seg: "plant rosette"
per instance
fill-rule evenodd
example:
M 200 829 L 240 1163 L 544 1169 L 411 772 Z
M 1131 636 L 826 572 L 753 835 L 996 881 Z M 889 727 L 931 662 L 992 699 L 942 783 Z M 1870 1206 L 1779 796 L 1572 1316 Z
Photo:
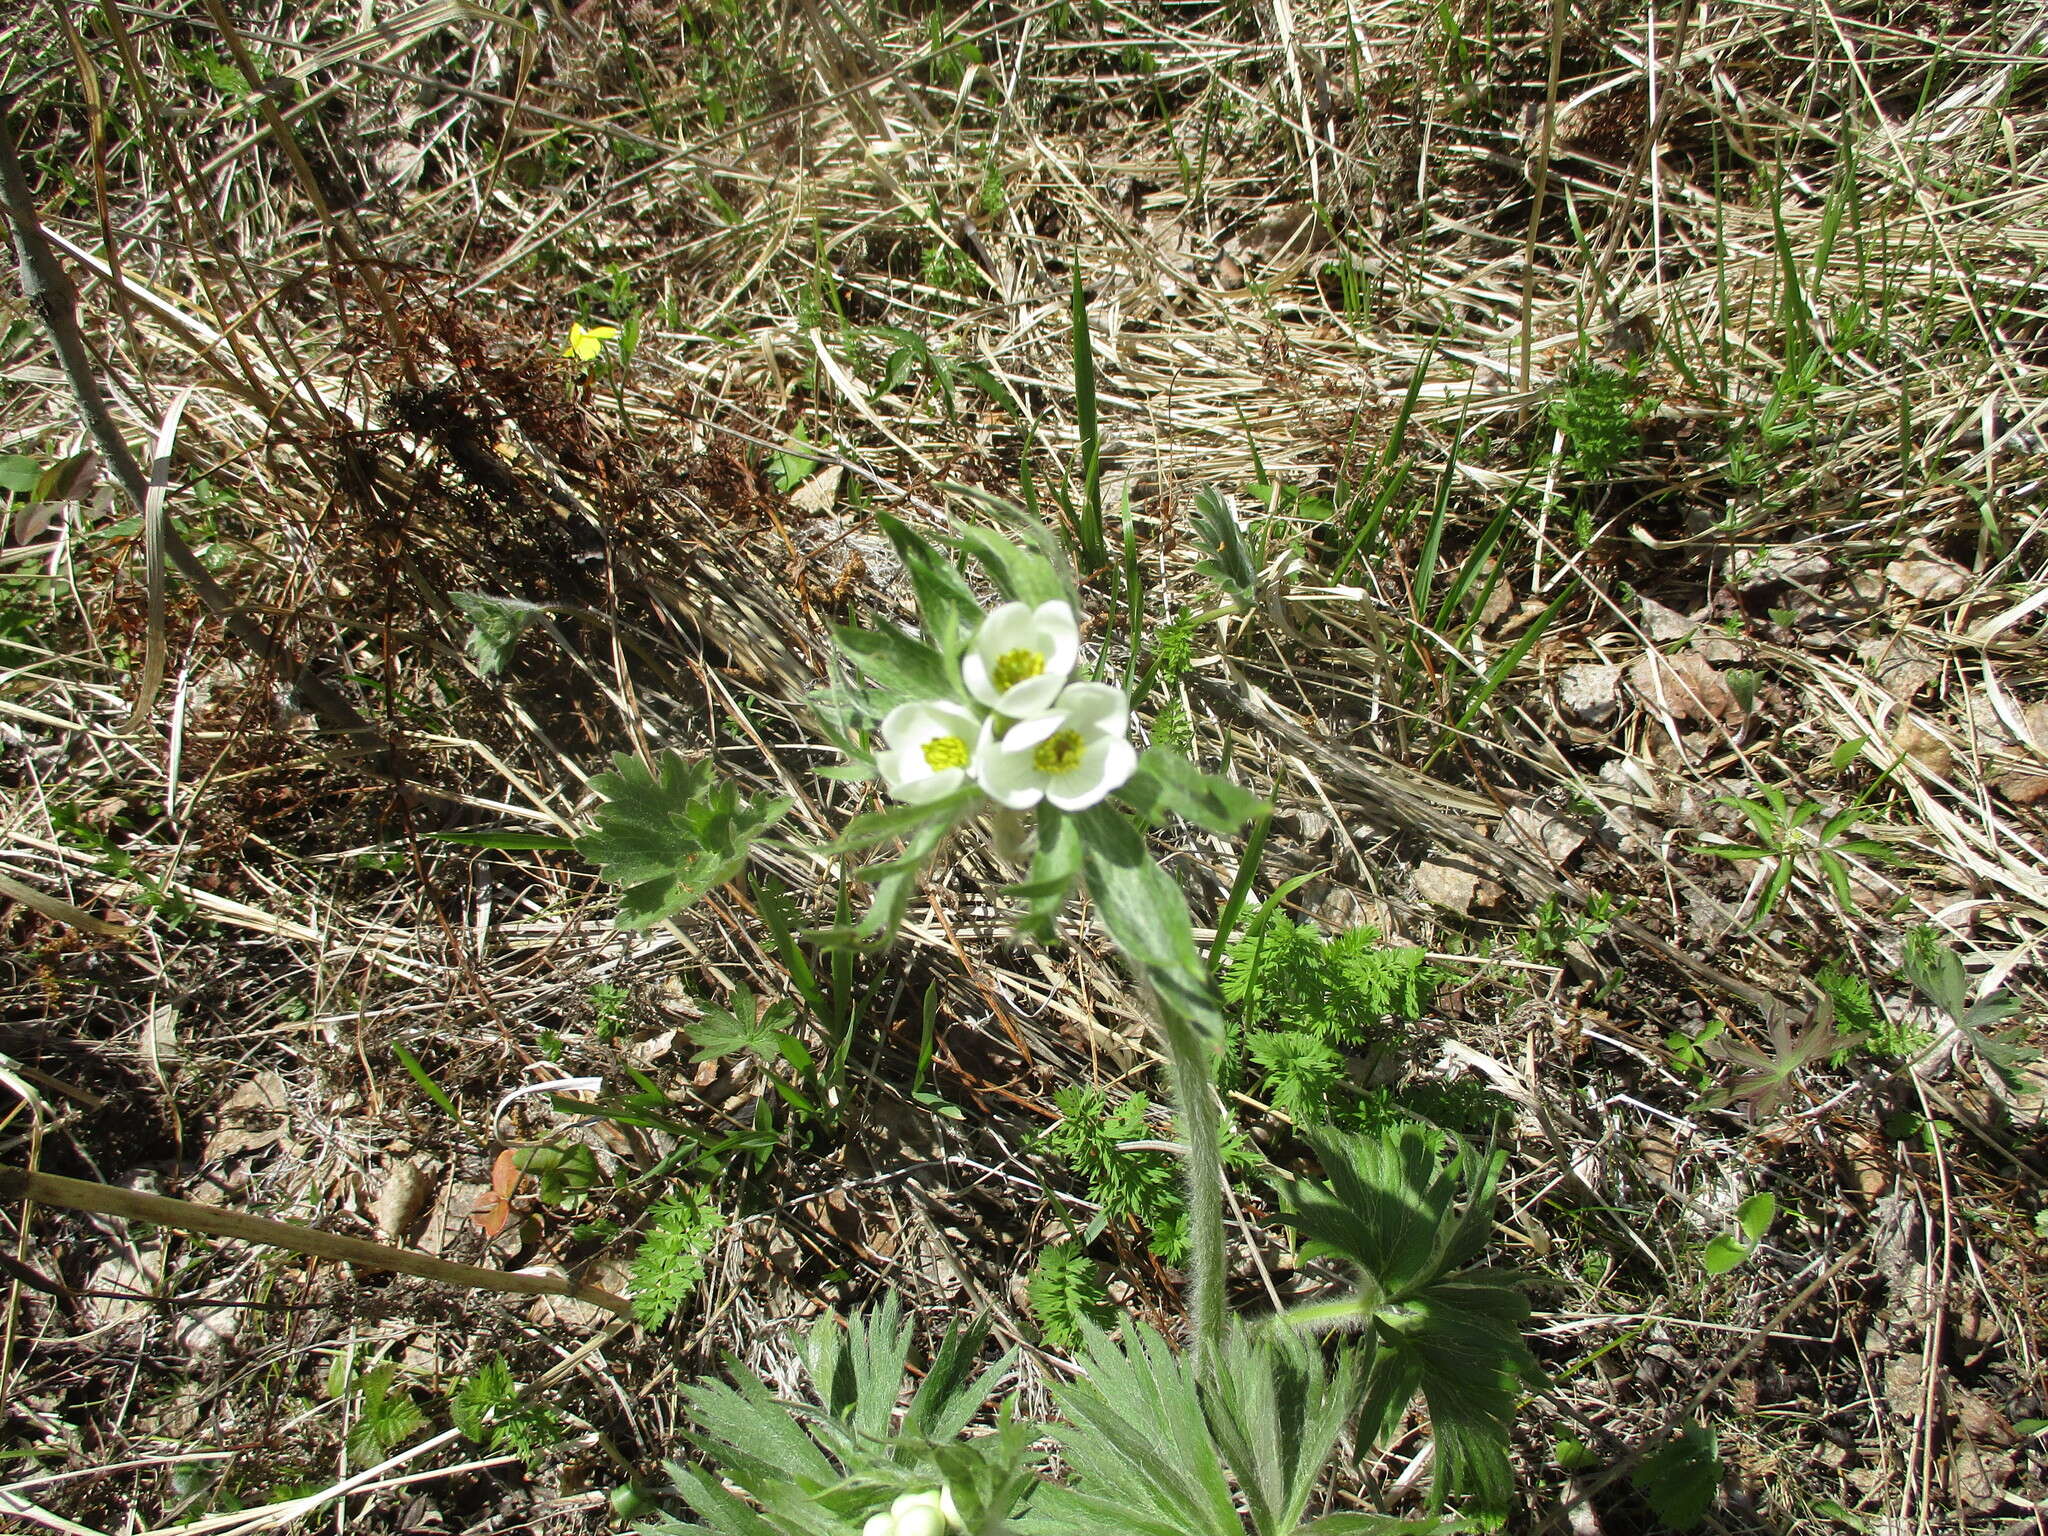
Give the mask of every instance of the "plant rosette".
M 1031 607 L 1019 601 L 1002 604 L 987 615 L 960 661 L 960 676 L 970 696 L 997 714 L 1016 721 L 1044 715 L 1055 707 L 1079 656 L 1079 627 L 1073 607 L 1064 601 L 1053 600 Z
M 1128 702 L 1121 688 L 1101 683 L 1075 683 L 1062 690 L 1048 712 L 1013 722 L 994 717 L 983 723 L 975 758 L 975 776 L 986 794 L 1008 810 L 1026 810 L 1044 800 L 1058 810 L 1072 812 L 1092 806 L 1129 780 L 1137 765 L 1137 753 L 1127 738 Z
M 874 759 L 891 797 L 907 804 L 930 804 L 952 795 L 966 783 L 973 768 L 974 746 L 982 732 L 982 723 L 966 709 L 946 701 L 917 701 L 896 706 L 881 722 L 880 731 L 886 746 Z
M 950 1487 L 899 1496 L 887 1512 L 871 1516 L 863 1526 L 862 1536 L 944 1536 L 945 1532 L 962 1528 Z

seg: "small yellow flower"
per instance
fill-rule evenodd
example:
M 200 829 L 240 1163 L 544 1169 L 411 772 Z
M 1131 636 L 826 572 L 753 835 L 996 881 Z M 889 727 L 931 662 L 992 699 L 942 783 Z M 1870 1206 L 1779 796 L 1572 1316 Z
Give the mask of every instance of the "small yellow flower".
M 572 322 L 562 355 L 580 362 L 592 362 L 599 356 L 605 342 L 615 339 L 619 334 L 618 328 L 610 325 L 599 325 L 586 328 L 579 323 Z

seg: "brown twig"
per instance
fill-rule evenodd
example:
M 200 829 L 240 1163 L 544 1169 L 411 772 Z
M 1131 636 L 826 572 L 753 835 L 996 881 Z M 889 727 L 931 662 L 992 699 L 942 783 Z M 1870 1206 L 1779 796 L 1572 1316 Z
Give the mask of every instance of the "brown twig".
M 454 1286 L 518 1294 L 555 1295 L 590 1303 L 622 1317 L 633 1315 L 630 1302 L 606 1290 L 550 1275 L 510 1273 L 441 1260 L 418 1252 L 174 1198 L 60 1176 L 0 1167 L 0 1195 L 60 1208 L 105 1215 L 255 1243 L 369 1268 L 410 1274 Z

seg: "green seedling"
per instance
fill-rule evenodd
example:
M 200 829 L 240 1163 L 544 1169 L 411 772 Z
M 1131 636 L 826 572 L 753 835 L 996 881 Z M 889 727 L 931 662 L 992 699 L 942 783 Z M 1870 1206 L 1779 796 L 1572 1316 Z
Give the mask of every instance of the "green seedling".
M 1696 845 L 1693 852 L 1736 861 L 1772 861 L 1756 893 L 1752 924 L 1761 924 L 1783 897 L 1801 866 L 1810 862 L 1819 869 L 1844 912 L 1854 908 L 1849 856 L 1891 862 L 1892 856 L 1885 844 L 1874 839 L 1847 835 L 1860 814 L 1865 795 L 1821 821 L 1827 809 L 1817 801 L 1806 801 L 1794 806 L 1780 789 L 1767 785 L 1759 789 L 1759 797 L 1719 796 L 1717 802 L 1734 808 L 1748 821 L 1758 840 L 1755 845 Z
M 1753 1253 L 1776 1216 L 1776 1201 L 1768 1192 L 1760 1192 L 1745 1199 L 1736 1209 L 1734 1229 L 1717 1235 L 1706 1244 L 1701 1254 L 1702 1266 L 1711 1277 L 1724 1274 L 1745 1262 Z

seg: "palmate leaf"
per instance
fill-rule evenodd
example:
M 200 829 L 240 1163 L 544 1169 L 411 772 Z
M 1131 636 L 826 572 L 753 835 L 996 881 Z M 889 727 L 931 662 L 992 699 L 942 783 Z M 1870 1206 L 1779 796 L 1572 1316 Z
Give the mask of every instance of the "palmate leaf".
M 1817 1018 L 1798 1023 L 1782 1012 L 1773 1016 L 1768 1027 L 1766 1045 L 1760 1048 L 1729 1040 L 1717 1047 L 1717 1053 L 1740 1073 L 1731 1083 L 1702 1097 L 1704 1107 L 1719 1107 L 1736 1103 L 1747 1103 L 1754 1118 L 1765 1118 L 1779 1110 L 1794 1094 L 1799 1072 L 1825 1062 L 1853 1043 L 1854 1037 L 1838 1032 L 1832 1025 Z
M 800 1350 L 806 1388 L 785 1402 L 753 1375 L 734 1369 L 732 1383 L 701 1381 L 684 1389 L 700 1465 L 669 1464 L 675 1489 L 703 1524 L 656 1523 L 654 1531 L 715 1531 L 724 1536 L 845 1536 L 901 1494 L 945 1484 L 959 1489 L 962 1506 L 986 1529 L 1009 1516 L 1030 1485 L 1026 1462 L 1032 1433 L 1004 1421 L 994 1433 L 961 1442 L 957 1437 L 988 1400 L 988 1386 L 1009 1369 L 1011 1355 L 984 1369 L 979 1359 L 988 1331 L 979 1323 L 947 1331 L 897 1423 L 896 1407 L 910 1379 L 913 1330 L 895 1297 L 845 1321 L 827 1314 L 813 1325 Z M 759 1510 L 734 1497 L 727 1485 L 740 1490 Z
M 576 840 L 577 853 L 601 867 L 606 878 L 624 887 L 616 923 L 621 929 L 640 929 L 662 920 L 734 877 L 745 864 L 751 844 L 785 815 L 791 803 L 783 798 L 748 804 L 730 782 L 716 782 L 709 760 L 690 763 L 670 749 L 657 760 L 659 777 L 637 758 L 625 753 L 614 754 L 614 772 L 595 776 L 591 786 L 608 801 L 597 811 L 595 828 Z
M 1676 1531 L 1689 1531 L 1704 1520 L 1719 1490 L 1722 1473 L 1716 1437 L 1710 1428 L 1691 1422 L 1678 1436 L 1644 1459 L 1630 1475 L 1630 1482 L 1651 1506 L 1659 1519 Z
M 792 1005 L 782 1000 L 761 1009 L 759 999 L 746 987 L 736 989 L 729 1009 L 709 1008 L 702 1019 L 688 1028 L 688 1038 L 698 1048 L 691 1058 L 694 1063 L 720 1060 L 743 1053 L 763 1062 L 772 1062 L 782 1055 L 780 1043 L 783 1030 L 794 1018 Z
M 1280 1315 L 1280 1325 L 1314 1332 L 1371 1329 L 1376 1349 L 1360 1423 L 1361 1436 L 1379 1441 L 1393 1432 L 1418 1389 L 1426 1399 L 1436 1450 L 1435 1492 L 1440 1503 L 1467 1500 L 1470 1516 L 1489 1527 L 1505 1520 L 1512 1493 L 1509 1434 L 1521 1384 L 1543 1378 L 1520 1333 L 1528 1305 L 1511 1273 L 1467 1268 L 1489 1235 L 1501 1156 L 1481 1156 L 1459 1142 L 1447 1159 L 1443 1135 L 1419 1125 L 1397 1125 L 1376 1136 L 1311 1135 L 1329 1183 L 1300 1178 L 1282 1190 L 1283 1218 L 1321 1250 L 1344 1259 L 1359 1275 L 1354 1294 L 1305 1304 Z
M 1259 1536 L 1285 1536 L 1296 1529 L 1358 1400 L 1356 1351 L 1341 1351 L 1333 1374 L 1319 1349 L 1293 1334 L 1254 1332 L 1241 1327 L 1232 1331 L 1221 1350 L 1208 1394 L 1213 1436 L 1243 1495 Z
M 1071 1514 L 1062 1515 L 1070 1500 L 1048 1500 L 1045 1522 L 1025 1527 L 1051 1536 L 1078 1529 L 1119 1529 L 1176 1536 L 1242 1536 L 1242 1526 L 1210 1428 L 1195 1365 L 1152 1329 L 1133 1323 L 1119 1344 L 1084 1322 L 1083 1377 L 1052 1391 L 1067 1424 L 1056 1432 L 1075 1480 Z M 1092 1517 L 1079 1526 L 1066 1521 L 1083 1515 Z
M 1543 1377 L 1520 1332 L 1528 1313 L 1528 1301 L 1512 1280 L 1482 1271 L 1469 1271 L 1431 1286 L 1382 1314 L 1382 1351 L 1401 1358 L 1424 1395 L 1436 1449 L 1435 1488 L 1439 1503 L 1469 1498 L 1469 1513 L 1488 1525 L 1504 1522 L 1512 1504 L 1513 1478 L 1508 1452 L 1513 1418 L 1522 1384 L 1540 1382 Z

